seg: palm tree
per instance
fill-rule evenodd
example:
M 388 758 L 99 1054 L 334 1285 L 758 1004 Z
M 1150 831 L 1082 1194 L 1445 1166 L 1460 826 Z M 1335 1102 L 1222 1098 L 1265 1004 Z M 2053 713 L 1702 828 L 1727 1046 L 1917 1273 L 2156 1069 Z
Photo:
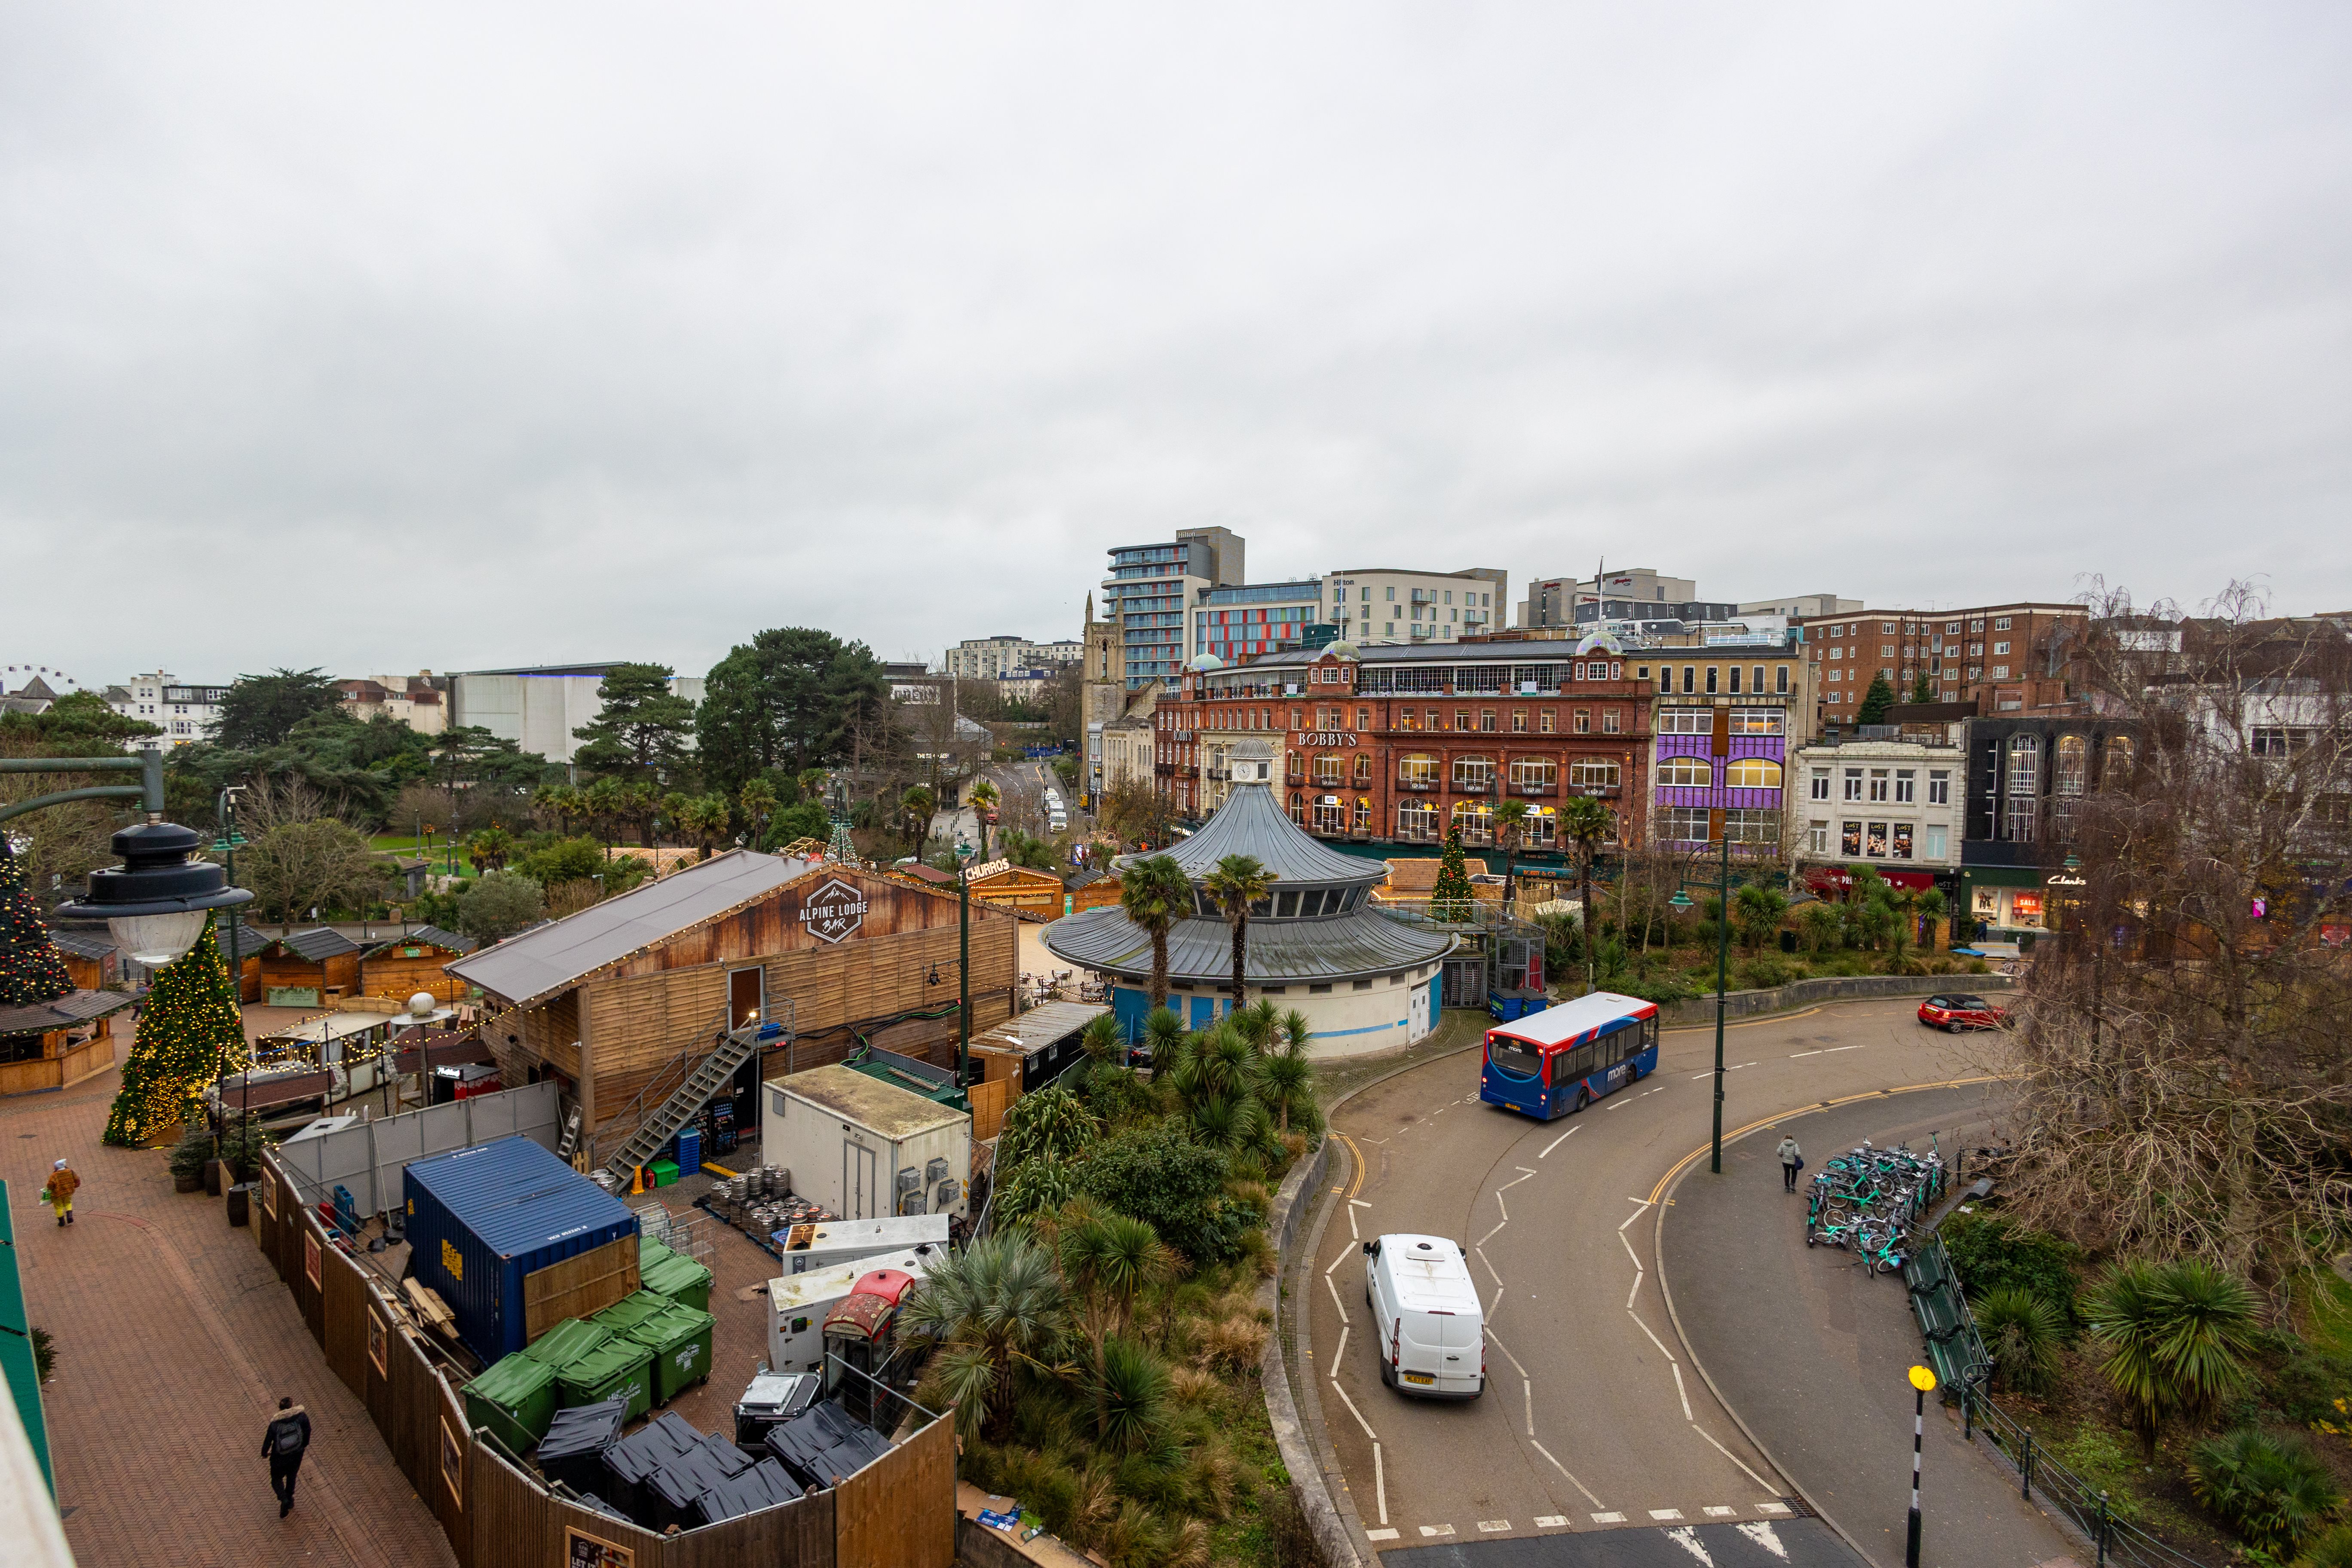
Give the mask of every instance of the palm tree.
M 1120 1455 L 1140 1454 L 1165 1445 L 1170 1435 L 1171 1373 L 1166 1363 L 1148 1347 L 1128 1339 L 1115 1339 L 1103 1345 L 1094 1388 L 1097 1436 L 1107 1447 Z
M 1286 1139 L 1291 1112 L 1295 1107 L 1313 1105 L 1313 1072 L 1304 1053 L 1296 1047 L 1267 1056 L 1259 1072 L 1258 1093 L 1277 1113 L 1279 1135 Z
M 988 857 L 988 825 L 986 813 L 999 804 L 1000 795 L 995 784 L 985 778 L 980 778 L 968 790 L 968 801 L 973 810 L 980 838 L 980 857 L 984 861 Z
M 1173 923 L 1193 912 L 1193 887 L 1175 861 L 1163 854 L 1131 861 L 1120 874 L 1120 905 L 1127 918 L 1146 932 L 1151 942 L 1152 962 L 1148 994 L 1150 1007 L 1165 1008 L 1169 985 L 1168 936 Z
M 1810 956 L 1818 957 L 1824 947 L 1840 939 L 1843 927 L 1843 917 L 1837 905 L 1815 899 L 1801 907 L 1798 917 Z
M 1123 1058 L 1118 1022 L 1115 1015 L 1107 1012 L 1097 1016 L 1088 1023 L 1081 1036 L 1081 1047 L 1089 1059 L 1097 1063 L 1111 1062 L 1117 1058 Z
M 1776 889 L 1759 884 L 1746 884 L 1740 888 L 1734 900 L 1734 915 L 1740 931 L 1744 945 L 1753 950 L 1762 945 L 1768 934 L 1777 930 L 1788 906 L 1787 898 Z
M 738 802 L 749 826 L 751 842 L 755 848 L 763 841 L 767 823 L 780 807 L 775 789 L 764 776 L 756 776 L 743 784 L 739 794 Z
M 1152 1060 L 1151 1078 L 1155 1082 L 1163 1069 L 1173 1066 L 1180 1060 L 1185 1049 L 1186 1033 L 1183 1023 L 1175 1011 L 1164 1005 L 1152 1008 L 1144 1021 L 1144 1040 Z
M 586 807 L 580 790 L 572 784 L 565 784 L 540 787 L 534 797 L 534 808 L 553 817 L 559 833 L 568 837 L 570 825 L 585 815 Z
M 1509 908 L 1514 899 L 1513 855 L 1520 845 L 1529 807 L 1526 800 L 1506 799 L 1494 807 L 1493 816 L 1496 843 L 1504 862 L 1504 904 Z
M 1232 1016 L 1234 1025 L 1253 1047 L 1262 1052 L 1273 1048 L 1275 1036 L 1280 1026 L 1281 1016 L 1270 998 L 1261 997 L 1257 1002 L 1238 1010 Z
M 1594 797 L 1579 795 L 1564 800 L 1559 814 L 1561 837 L 1572 846 L 1579 876 L 1580 901 L 1580 920 L 1584 930 L 1589 990 L 1595 984 L 1595 951 L 1598 931 L 1592 890 L 1592 868 L 1599 847 L 1614 829 L 1611 811 Z
M 1238 1009 L 1245 1004 L 1245 963 L 1247 922 L 1253 904 L 1270 899 L 1276 874 L 1266 869 L 1255 858 L 1244 855 L 1223 856 L 1203 880 L 1202 889 L 1222 906 L 1231 928 L 1232 1007 Z
M 916 784 L 907 789 L 902 795 L 900 804 L 913 827 L 914 843 L 918 851 L 929 837 L 929 826 L 936 805 L 936 798 L 930 789 L 921 784 Z
M 622 816 L 638 826 L 641 844 L 651 846 L 653 823 L 661 812 L 662 795 L 652 782 L 640 780 L 625 786 Z
M 1312 1033 L 1308 1019 L 1303 1012 L 1294 1008 L 1283 1013 L 1278 1027 L 1287 1049 L 1294 1051 L 1303 1050 Z
M 1171 1277 L 1175 1260 L 1149 1223 L 1125 1215 L 1104 1213 L 1062 1227 L 1055 1246 L 1063 1276 L 1086 1298 L 1085 1328 L 1099 1363 L 1108 1334 L 1124 1330 L 1137 1292 Z
M 2087 1303 L 2093 1334 L 2109 1352 L 2101 1369 L 2130 1405 L 2149 1456 L 2154 1456 L 2160 1423 L 2174 1413 L 2198 1419 L 2210 1415 L 2250 1381 L 2245 1359 L 2257 1348 L 2260 1335 L 2253 1294 L 2241 1280 L 2200 1258 L 2188 1258 L 2160 1264 L 2139 1261 L 2120 1265 L 2092 1293 Z
M 478 866 L 491 870 L 503 870 L 511 858 L 515 842 L 511 834 L 502 827 L 493 825 L 477 831 L 469 839 L 469 855 Z
M 932 1373 L 957 1410 L 958 1425 L 969 1436 L 1010 1426 L 1015 1377 L 1021 1370 L 1057 1377 L 1066 1371 L 1058 1363 L 1068 1329 L 1067 1297 L 1052 1253 L 1019 1234 L 1002 1234 L 972 1242 L 963 1251 L 939 1258 L 901 1312 L 900 1323 L 912 1334 L 940 1347 Z
M 603 841 L 606 855 L 609 859 L 614 845 L 614 828 L 625 807 L 625 796 L 623 785 L 617 778 L 607 776 L 593 781 L 586 789 L 583 795 L 584 812 Z
M 730 822 L 730 808 L 724 795 L 715 793 L 688 800 L 681 816 L 682 826 L 696 836 L 699 843 L 699 858 L 707 860 L 710 856 L 712 840 L 724 834 Z
M 827 799 L 829 778 L 827 772 L 822 768 L 812 767 L 803 770 L 797 775 L 795 781 L 801 799 L 813 802 L 829 810 Z

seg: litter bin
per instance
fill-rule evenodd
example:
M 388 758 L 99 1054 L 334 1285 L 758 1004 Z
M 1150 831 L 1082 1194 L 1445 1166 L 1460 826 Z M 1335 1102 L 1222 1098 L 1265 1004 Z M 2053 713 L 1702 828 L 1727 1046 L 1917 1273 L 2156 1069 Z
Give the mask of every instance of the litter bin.
M 661 1308 L 626 1332 L 629 1338 L 646 1347 L 651 1354 L 655 1401 L 666 1405 L 677 1394 L 708 1376 L 711 1369 L 713 1318 L 709 1313 L 663 1299 Z
M 247 1227 L 250 1222 L 250 1195 L 253 1183 L 234 1184 L 226 1189 L 226 1206 L 228 1224 L 234 1227 Z
M 626 1418 L 633 1419 L 647 1413 L 651 1406 L 650 1351 L 644 1345 L 627 1338 L 614 1337 L 555 1370 L 562 1401 L 566 1407 L 590 1405 L 618 1398 L 626 1401 Z
M 498 1362 L 462 1388 L 470 1424 L 489 1429 L 520 1458 L 545 1437 L 557 1408 L 556 1373 L 551 1366 L 522 1352 L 513 1352 Z
M 644 1289 L 702 1312 L 708 1310 L 713 1277 L 709 1268 L 687 1258 L 674 1254 L 652 1267 L 640 1268 Z
M 582 1319 L 567 1319 L 560 1321 L 520 1353 L 558 1369 L 581 1355 L 598 1347 L 612 1337 L 613 1331 L 609 1327 Z
M 606 1476 L 602 1457 L 618 1439 L 626 1414 L 625 1401 L 616 1399 L 606 1403 L 556 1411 L 534 1455 L 544 1473 L 580 1492 L 588 1493 L 605 1484 Z
M 657 1159 L 646 1167 L 646 1178 L 648 1184 L 656 1187 L 673 1184 L 679 1179 L 679 1167 L 677 1162 L 667 1159 Z
M 607 1329 L 616 1337 L 626 1333 L 658 1312 L 667 1304 L 667 1299 L 643 1289 L 594 1314 L 589 1321 Z

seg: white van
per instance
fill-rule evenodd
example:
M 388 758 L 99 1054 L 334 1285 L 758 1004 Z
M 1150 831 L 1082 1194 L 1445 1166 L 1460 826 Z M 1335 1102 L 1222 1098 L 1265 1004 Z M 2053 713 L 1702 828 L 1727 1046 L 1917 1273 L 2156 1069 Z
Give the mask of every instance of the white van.
M 1383 1383 L 1402 1392 L 1443 1398 L 1471 1399 L 1482 1394 L 1486 1378 L 1482 1306 L 1461 1245 L 1448 1238 L 1408 1234 L 1387 1235 L 1362 1244 L 1367 1256 L 1365 1289 Z

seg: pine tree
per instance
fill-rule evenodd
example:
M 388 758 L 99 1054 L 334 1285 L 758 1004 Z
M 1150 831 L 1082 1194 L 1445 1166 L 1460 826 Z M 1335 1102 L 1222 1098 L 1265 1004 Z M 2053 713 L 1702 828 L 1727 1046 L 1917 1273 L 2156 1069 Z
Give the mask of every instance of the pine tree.
M 1449 827 L 1445 838 L 1441 868 L 1432 891 L 1430 912 L 1431 919 L 1446 921 L 1463 921 L 1470 917 L 1474 896 L 1468 876 L 1458 827 Z
M 1916 704 L 1931 703 L 1936 700 L 1927 674 L 1923 669 L 1916 675 L 1912 690 L 1907 700 L 1910 703 Z
M 53 1000 L 76 990 L 45 923 L 19 861 L 0 838 L 0 1006 L 25 1006 Z
M 109 1144 L 134 1147 L 151 1142 L 158 1133 L 183 1123 L 200 1110 L 204 1087 L 226 1072 L 243 1070 L 251 1059 L 235 990 L 213 927 L 209 924 L 188 954 L 157 973 L 139 1023 L 136 1040 L 122 1070 L 122 1082 L 102 1139 Z
M 1857 716 L 1857 724 L 1873 725 L 1884 723 L 1887 710 L 1895 703 L 1895 693 L 1885 673 L 1875 676 L 1866 691 Z

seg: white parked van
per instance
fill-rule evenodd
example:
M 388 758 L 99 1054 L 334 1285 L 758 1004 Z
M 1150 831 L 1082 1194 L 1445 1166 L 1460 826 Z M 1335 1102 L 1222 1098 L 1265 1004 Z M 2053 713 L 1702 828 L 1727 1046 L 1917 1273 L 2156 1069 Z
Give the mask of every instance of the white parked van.
M 1482 1394 L 1486 1381 L 1482 1306 L 1462 1247 L 1450 1238 L 1400 1233 L 1381 1237 L 1362 1245 L 1367 1258 L 1365 1291 L 1383 1383 L 1403 1393 L 1467 1400 Z

